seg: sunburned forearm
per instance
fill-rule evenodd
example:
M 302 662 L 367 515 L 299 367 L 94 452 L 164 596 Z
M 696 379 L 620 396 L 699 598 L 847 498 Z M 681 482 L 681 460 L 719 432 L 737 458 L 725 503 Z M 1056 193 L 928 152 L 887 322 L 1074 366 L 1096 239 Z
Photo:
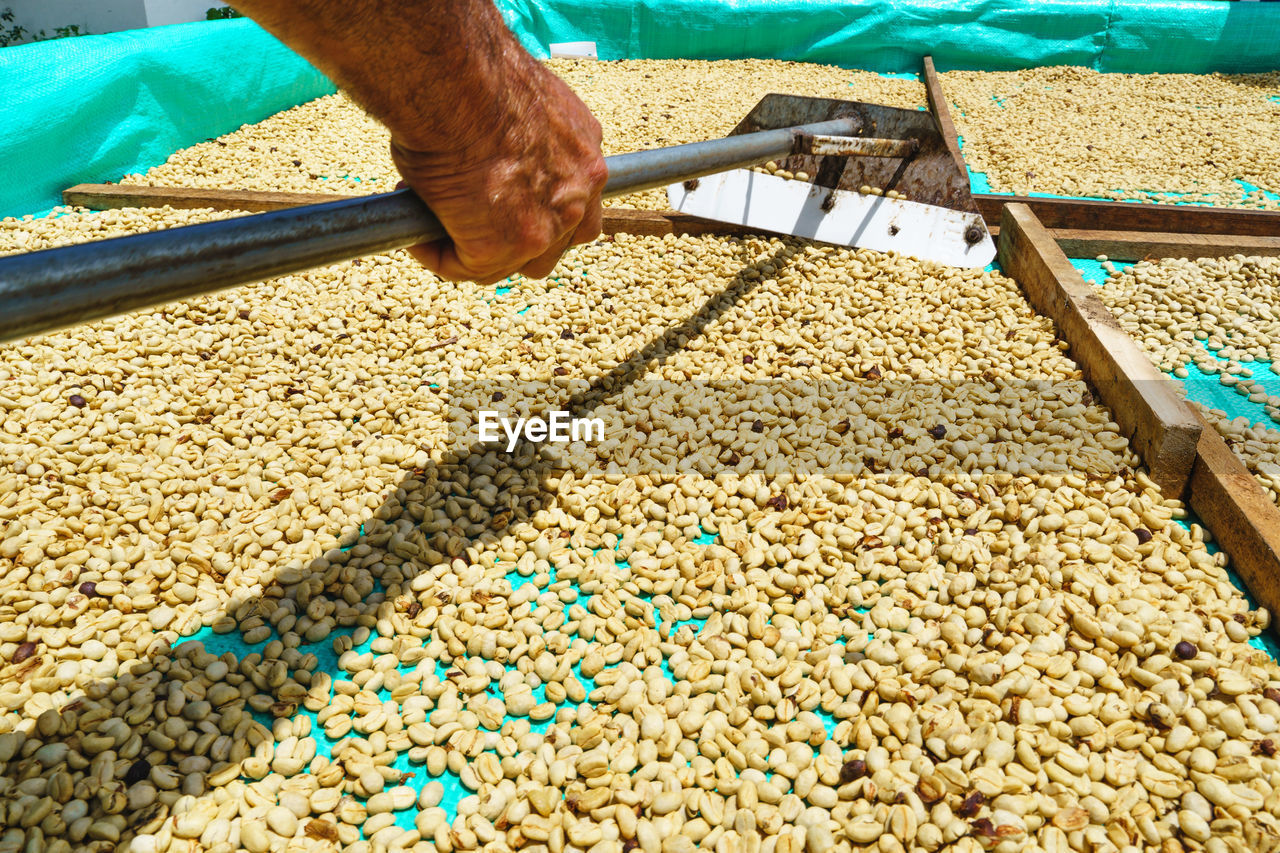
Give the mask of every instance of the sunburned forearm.
M 482 112 L 518 115 L 523 105 L 518 103 L 528 78 L 542 71 L 510 33 L 490 0 L 435 0 L 426 3 L 409 0 L 232 0 L 234 5 L 307 58 L 391 130 L 398 143 L 417 150 L 434 150 L 440 145 L 466 146 L 487 130 L 476 117 Z
M 608 173 L 600 149 L 600 127 L 587 108 L 562 81 L 525 52 L 505 26 L 491 0 L 232 0 L 233 4 L 314 63 L 391 130 L 393 160 L 407 182 L 438 216 L 450 238 L 412 250 L 423 264 L 447 278 L 494 281 L 518 271 L 534 277 L 546 276 L 568 246 L 595 238 L 600 229 L 600 195 Z

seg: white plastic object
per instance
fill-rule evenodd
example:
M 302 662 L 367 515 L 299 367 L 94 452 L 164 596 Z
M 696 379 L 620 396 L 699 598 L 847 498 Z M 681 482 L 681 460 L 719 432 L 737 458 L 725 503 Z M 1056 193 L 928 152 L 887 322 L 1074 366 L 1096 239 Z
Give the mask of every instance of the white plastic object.
M 549 45 L 551 59 L 564 58 L 598 59 L 596 43 L 592 41 L 581 41 L 578 42 L 554 43 Z
M 954 267 L 984 267 L 995 258 L 997 248 L 978 215 L 911 201 L 826 188 L 740 168 L 699 179 L 690 190 L 684 182 L 667 187 L 671 207 L 679 212 L 765 231 L 830 243 L 901 254 Z M 981 229 L 982 239 L 972 244 L 966 241 L 966 230 L 976 225 Z

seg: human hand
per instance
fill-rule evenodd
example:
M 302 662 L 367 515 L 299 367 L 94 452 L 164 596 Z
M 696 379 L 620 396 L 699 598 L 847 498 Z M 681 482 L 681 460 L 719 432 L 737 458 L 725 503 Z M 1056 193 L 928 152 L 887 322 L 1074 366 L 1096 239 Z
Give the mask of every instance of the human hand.
M 392 157 L 405 182 L 424 200 L 443 225 L 450 238 L 414 247 L 409 251 L 419 262 L 445 279 L 492 283 L 517 272 L 537 279 L 548 275 L 568 247 L 594 239 L 601 231 L 601 194 L 608 174 L 601 151 L 601 128 L 592 113 L 565 83 L 532 58 L 520 53 L 511 57 L 514 74 L 502 74 L 502 95 L 467 115 L 463 104 L 456 104 L 457 126 L 466 128 L 441 144 L 441 128 L 393 129 Z
M 409 186 L 428 204 L 446 230 L 449 238 L 410 249 L 417 259 L 444 278 L 492 283 L 518 271 L 533 277 L 547 276 L 568 246 L 593 239 L 601 229 L 601 193 L 607 177 L 599 124 L 570 88 L 525 51 L 507 27 L 492 0 L 445 0 L 411 4 L 398 0 L 233 0 L 233 4 L 309 59 L 391 131 L 393 160 Z

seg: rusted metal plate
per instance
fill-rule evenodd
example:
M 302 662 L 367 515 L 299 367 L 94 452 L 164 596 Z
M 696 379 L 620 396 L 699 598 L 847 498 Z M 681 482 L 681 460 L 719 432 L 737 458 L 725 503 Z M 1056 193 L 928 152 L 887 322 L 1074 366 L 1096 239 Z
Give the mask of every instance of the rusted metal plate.
M 780 167 L 790 172 L 805 171 L 815 185 L 855 192 L 865 185 L 886 191 L 895 190 L 912 201 L 941 206 L 969 213 L 978 212 L 969 187 L 968 175 L 960 171 L 930 112 L 851 101 L 780 94 L 767 94 L 729 135 L 734 135 L 848 117 L 856 118 L 860 124 L 859 136 L 887 139 L 913 139 L 919 146 L 915 155 L 908 159 L 888 157 L 823 157 L 811 155 L 794 155 L 780 162 Z
M 918 146 L 914 139 L 885 139 L 870 137 L 852 137 L 815 135 L 801 138 L 801 153 L 823 156 L 848 156 L 910 158 L 917 152 Z

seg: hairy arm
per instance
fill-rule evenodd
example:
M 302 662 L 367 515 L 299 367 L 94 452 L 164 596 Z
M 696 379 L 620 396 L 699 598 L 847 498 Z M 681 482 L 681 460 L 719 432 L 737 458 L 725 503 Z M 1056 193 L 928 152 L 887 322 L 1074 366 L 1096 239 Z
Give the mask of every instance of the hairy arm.
M 522 49 L 489 0 L 233 0 L 233 4 L 319 67 L 391 131 L 393 159 L 405 179 L 439 217 L 451 239 L 417 247 L 412 252 L 422 263 L 446 278 L 492 282 L 517 271 L 536 277 L 547 275 L 567 247 L 593 239 L 600 232 L 600 194 L 607 174 L 600 148 L 600 125 L 567 86 Z

